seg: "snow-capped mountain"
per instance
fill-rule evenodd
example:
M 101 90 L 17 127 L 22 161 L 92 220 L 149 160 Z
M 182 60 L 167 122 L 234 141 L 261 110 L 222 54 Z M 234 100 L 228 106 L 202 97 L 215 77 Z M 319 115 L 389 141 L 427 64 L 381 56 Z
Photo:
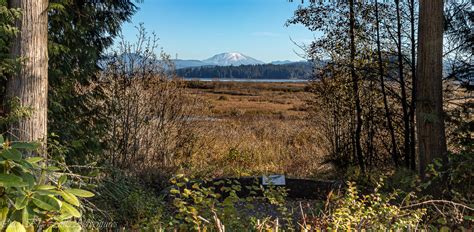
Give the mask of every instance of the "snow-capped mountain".
M 261 61 L 238 52 L 230 52 L 226 53 L 223 53 L 215 55 L 210 58 L 203 60 L 183 60 L 179 59 L 173 60 L 175 63 L 177 69 L 194 67 L 211 66 L 229 66 L 252 65 L 261 65 L 266 63 Z M 284 60 L 282 61 L 274 61 L 268 64 L 279 65 L 284 65 L 288 64 L 305 62 L 307 61 L 296 61 Z
M 211 65 L 222 66 L 231 66 L 249 65 L 264 64 L 264 62 L 258 60 L 248 56 L 242 54 L 237 52 L 232 52 L 230 53 L 224 53 L 218 54 L 208 59 L 204 60 L 203 61 L 203 62 Z

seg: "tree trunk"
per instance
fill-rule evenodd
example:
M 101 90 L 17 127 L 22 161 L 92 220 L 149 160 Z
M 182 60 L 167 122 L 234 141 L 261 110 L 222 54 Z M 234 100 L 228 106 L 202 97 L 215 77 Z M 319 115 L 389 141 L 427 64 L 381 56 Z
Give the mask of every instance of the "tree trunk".
M 420 175 L 424 177 L 426 167 L 435 159 L 440 158 L 447 164 L 447 147 L 446 143 L 442 96 L 442 63 L 443 41 L 443 0 L 420 0 L 420 11 L 418 41 L 417 89 L 416 116 L 420 165 Z
M 365 163 L 363 158 L 361 142 L 362 118 L 362 112 L 359 95 L 359 79 L 357 74 L 355 70 L 355 55 L 356 51 L 355 44 L 355 19 L 354 4 L 354 0 L 350 0 L 350 16 L 349 14 L 350 22 L 350 26 L 349 30 L 350 38 L 350 62 L 351 76 L 353 84 L 353 92 L 356 110 L 356 118 L 355 141 L 356 155 L 358 160 L 359 166 L 364 173 L 365 171 Z
M 26 118 L 22 118 L 11 126 L 11 131 L 13 139 L 24 141 L 41 141 L 44 148 L 46 144 L 47 134 L 47 111 L 48 77 L 48 62 L 47 39 L 48 28 L 47 19 L 47 14 L 48 0 L 9 0 L 9 8 L 19 8 L 22 13 L 21 19 L 17 20 L 16 25 L 20 31 L 17 35 L 12 45 L 11 54 L 14 57 L 22 57 L 22 63 L 17 73 L 8 79 L 7 84 L 6 93 L 7 99 L 18 99 L 21 107 L 28 108 L 31 112 L 30 116 Z
M 379 74 L 381 89 L 383 100 L 385 112 L 385 116 L 387 125 L 390 135 L 392 147 L 391 152 L 392 158 L 396 168 L 399 164 L 399 156 L 397 151 L 397 147 L 395 135 L 395 131 L 393 125 L 390 111 L 387 98 L 384 80 L 385 82 L 383 63 L 381 50 L 380 31 L 380 23 L 378 5 L 378 1 L 376 0 L 375 3 L 376 28 L 376 38 L 377 48 L 378 62 Z
M 401 90 L 401 99 L 403 115 L 404 131 L 403 129 L 404 135 L 404 150 L 405 164 L 406 168 L 410 168 L 410 134 L 409 121 L 408 106 L 405 81 L 404 74 L 403 57 L 402 48 L 402 37 L 401 33 L 402 28 L 400 10 L 401 12 L 400 5 L 400 0 L 395 0 L 396 7 L 397 23 L 397 44 L 398 62 L 398 66 L 399 78 Z
M 410 28 L 411 28 L 410 32 L 411 38 L 410 37 L 411 49 L 411 64 L 412 86 L 412 93 L 411 91 L 412 98 L 410 106 L 410 152 L 411 156 L 410 161 L 410 166 L 411 170 L 416 171 L 416 146 L 415 123 L 416 96 L 417 94 L 416 77 L 417 73 L 416 68 L 416 46 L 415 23 L 415 0 L 410 0 L 409 4 L 410 10 Z

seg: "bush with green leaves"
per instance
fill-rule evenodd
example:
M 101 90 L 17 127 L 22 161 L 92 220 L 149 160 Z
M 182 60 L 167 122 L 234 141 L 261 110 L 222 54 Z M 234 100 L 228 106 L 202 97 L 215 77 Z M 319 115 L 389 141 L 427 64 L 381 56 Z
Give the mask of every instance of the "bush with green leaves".
M 457 154 L 449 154 L 449 165 L 445 165 L 439 160 L 435 160 L 435 162 L 428 166 L 426 181 L 421 186 L 428 189 L 432 188 L 438 189 L 437 186 L 443 186 L 437 194 L 454 201 L 470 205 L 474 205 L 474 171 L 474 152 L 464 151 Z
M 111 222 L 116 226 L 123 226 L 131 229 L 152 228 L 161 222 L 163 211 L 163 203 L 162 199 L 155 190 L 146 186 L 140 179 L 124 175 L 123 173 L 115 169 L 104 171 L 111 175 L 101 179 L 96 189 L 97 195 L 93 200 L 94 205 L 103 211 L 103 213 L 96 211 L 85 216 L 92 221 L 106 221 Z
M 341 231 L 363 230 L 367 229 L 377 231 L 399 231 L 416 229 L 419 224 L 423 221 L 423 217 L 426 213 L 426 209 L 422 208 L 417 208 L 405 207 L 411 204 L 415 194 L 407 194 L 400 205 L 396 203 L 401 193 L 396 190 L 390 193 L 380 191 L 383 186 L 383 180 L 380 180 L 371 194 L 361 194 L 354 182 L 348 182 L 346 192 L 342 195 L 336 197 L 336 199 L 328 199 L 332 202 L 329 211 L 329 216 L 327 220 L 329 230 Z
M 226 219 L 231 218 L 236 222 L 240 221 L 243 215 L 240 216 L 235 206 L 239 199 L 237 192 L 241 190 L 241 186 L 236 183 L 231 183 L 232 185 L 228 187 L 222 187 L 222 192 L 227 194 L 228 196 L 224 198 L 221 193 L 216 193 L 216 186 L 205 186 L 197 182 L 193 183 L 186 177 L 179 175 L 171 179 L 172 186 L 170 193 L 172 204 L 174 211 L 173 216 L 170 220 L 169 225 L 175 227 L 182 229 L 190 229 L 199 230 L 207 228 L 213 225 L 222 225 L 222 223 L 228 223 Z M 215 185 L 223 184 L 216 181 Z
M 449 160 L 448 165 L 443 164 L 440 160 L 436 160 L 428 166 L 426 177 L 419 186 L 423 192 L 427 202 L 432 202 L 428 205 L 428 216 L 426 220 L 430 227 L 447 227 L 456 228 L 462 230 L 466 228 L 471 228 L 474 224 L 474 171 L 474 156 L 472 151 L 465 150 L 459 153 L 452 153 L 448 155 Z M 432 200 L 440 197 L 443 200 Z
M 40 230 L 48 232 L 53 231 L 69 232 L 81 230 L 81 225 L 77 222 L 81 217 L 80 207 L 81 207 L 80 197 L 91 197 L 95 195 L 88 191 L 76 188 L 70 188 L 68 185 L 67 173 L 62 173 L 60 168 L 48 164 L 43 157 L 36 156 L 38 147 L 37 143 L 14 142 L 6 140 L 0 134 L 0 142 L 1 146 L 0 155 L 0 228 L 6 228 L 7 232 L 20 231 L 35 231 Z
M 202 231 L 206 230 L 211 231 L 224 231 L 227 229 L 233 231 L 252 231 L 262 229 L 269 229 L 274 227 L 273 222 L 278 221 L 278 217 L 282 217 L 286 228 L 293 228 L 292 219 L 286 206 L 286 198 L 287 194 L 285 189 L 280 187 L 270 186 L 265 188 L 256 181 L 252 186 L 242 186 L 237 180 L 225 179 L 217 181 L 203 182 L 192 181 L 183 175 L 178 175 L 170 180 L 173 185 L 169 191 L 171 207 L 171 213 L 168 219 L 164 218 L 163 228 L 173 229 Z M 264 210 L 256 208 L 264 205 L 269 205 L 274 207 L 269 210 Z M 244 191 L 248 192 L 246 197 L 239 196 Z M 269 211 L 275 211 L 276 215 L 271 215 Z

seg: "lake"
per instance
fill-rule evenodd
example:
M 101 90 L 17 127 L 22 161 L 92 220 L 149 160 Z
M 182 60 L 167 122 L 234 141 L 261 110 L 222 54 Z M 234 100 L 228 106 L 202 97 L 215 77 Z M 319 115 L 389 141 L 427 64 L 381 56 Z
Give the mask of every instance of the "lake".
M 211 81 L 230 82 L 257 82 L 268 83 L 272 82 L 285 83 L 302 83 L 307 82 L 310 80 L 300 79 L 258 79 L 238 78 L 183 78 L 184 80 L 191 81 Z

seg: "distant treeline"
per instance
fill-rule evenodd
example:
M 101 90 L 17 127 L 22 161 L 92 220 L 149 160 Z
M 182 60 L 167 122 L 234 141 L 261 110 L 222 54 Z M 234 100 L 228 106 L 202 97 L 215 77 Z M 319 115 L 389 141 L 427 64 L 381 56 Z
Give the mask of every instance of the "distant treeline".
M 177 70 L 177 75 L 186 78 L 238 78 L 261 79 L 310 79 L 312 75 L 312 67 L 311 63 L 305 62 L 296 62 L 294 63 L 279 65 L 268 64 L 258 65 L 225 66 L 207 66 L 186 68 Z

